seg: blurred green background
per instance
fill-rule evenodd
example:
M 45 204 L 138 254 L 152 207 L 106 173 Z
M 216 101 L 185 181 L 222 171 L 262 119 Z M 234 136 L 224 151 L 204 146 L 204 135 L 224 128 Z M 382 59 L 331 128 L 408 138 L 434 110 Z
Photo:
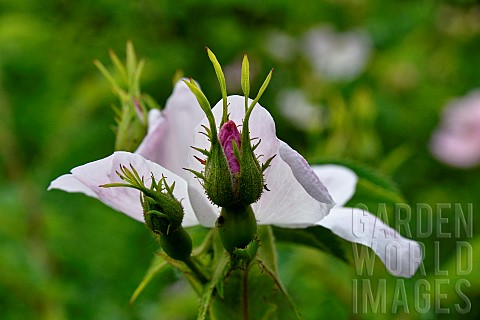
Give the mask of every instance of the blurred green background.
M 455 290 L 456 243 L 463 239 L 473 246 L 473 262 L 477 262 L 479 237 L 436 237 L 438 226 L 435 209 L 437 203 L 460 203 L 466 212 L 469 202 L 475 212 L 480 191 L 480 171 L 478 167 L 467 170 L 451 168 L 440 163 L 431 156 L 428 146 L 432 132 L 438 125 L 442 109 L 451 98 L 462 96 L 480 86 L 480 3 L 473 1 L 377 1 L 355 0 L 305 2 L 284 0 L 246 1 L 135 1 L 1 0 L 0 8 L 0 319 L 196 319 L 197 301 L 193 292 L 172 270 L 157 277 L 133 305 L 127 301 L 147 269 L 157 245 L 144 226 L 83 195 L 46 191 L 50 181 L 74 167 L 112 154 L 114 141 L 112 104 L 117 102 L 107 83 L 91 62 L 97 58 L 110 68 L 108 48 L 124 58 L 126 42 L 131 39 L 138 55 L 146 60 L 141 87 L 163 106 L 172 89 L 172 80 L 178 69 L 198 81 L 213 103 L 220 97 L 215 75 L 203 47 L 209 45 L 224 66 L 231 93 L 240 93 L 239 69 L 244 52 L 248 52 L 251 63 L 253 88 L 258 88 L 271 67 L 276 67 L 272 82 L 261 102 L 276 118 L 278 135 L 312 161 L 319 159 L 347 159 L 370 166 L 392 177 L 413 209 L 410 226 L 415 239 L 417 227 L 415 203 L 426 203 L 434 208 L 431 237 L 417 239 L 425 244 L 425 273 L 404 281 L 408 298 L 408 312 L 401 307 L 398 315 L 390 314 L 397 281 L 377 261 L 372 286 L 380 279 L 387 279 L 387 310 L 353 313 L 353 280 L 366 277 L 356 275 L 355 268 L 327 255 L 307 249 L 280 245 L 280 266 L 284 283 L 306 319 L 336 318 L 341 319 L 479 319 L 480 277 L 477 264 L 465 278 L 470 285 L 460 288 L 472 305 L 471 312 L 461 315 L 454 310 L 455 303 L 465 308 L 465 301 Z M 426 314 L 415 311 L 415 283 L 426 278 L 431 285 L 427 296 L 432 306 Z M 435 312 L 435 279 L 449 279 L 439 290 L 447 295 L 440 302 L 450 313 Z M 336 51 L 327 51 L 324 61 L 311 61 L 320 42 L 333 40 Z M 443 232 L 455 230 L 453 209 L 443 211 L 441 216 L 451 219 L 441 226 Z M 434 272 L 439 269 L 449 271 L 445 277 Z M 480 225 L 474 214 L 474 231 Z

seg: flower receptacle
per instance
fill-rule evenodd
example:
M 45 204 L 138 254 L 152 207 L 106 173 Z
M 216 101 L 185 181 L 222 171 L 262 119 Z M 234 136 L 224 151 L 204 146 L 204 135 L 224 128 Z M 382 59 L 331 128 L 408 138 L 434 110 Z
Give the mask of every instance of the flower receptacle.
M 193 246 L 191 237 L 182 226 L 166 235 L 160 237 L 159 240 L 160 245 L 164 252 L 169 256 L 174 259 L 182 261 L 187 261 L 190 257 L 192 250 Z
M 216 225 L 223 245 L 227 252 L 231 253 L 236 249 L 244 249 L 255 239 L 257 232 L 257 224 L 255 216 L 251 206 L 247 206 L 242 208 L 222 208 L 221 214 L 217 220 Z

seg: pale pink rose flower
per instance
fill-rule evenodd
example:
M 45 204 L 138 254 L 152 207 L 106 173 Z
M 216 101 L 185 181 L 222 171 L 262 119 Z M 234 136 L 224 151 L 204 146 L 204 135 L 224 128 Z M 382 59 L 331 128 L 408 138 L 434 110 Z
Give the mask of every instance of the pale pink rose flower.
M 265 181 L 271 191 L 265 191 L 259 200 L 252 205 L 259 224 L 280 226 L 286 228 L 301 228 L 317 225 L 325 227 L 346 240 L 363 244 L 372 248 L 392 274 L 405 277 L 411 277 L 417 269 L 422 258 L 420 246 L 415 242 L 402 237 L 397 232 L 380 221 L 370 213 L 342 207 L 355 192 L 357 177 L 351 170 L 340 166 L 315 166 L 311 168 L 303 157 L 276 136 L 275 124 L 269 112 L 258 104 L 250 116 L 251 138 L 257 137 L 262 140 L 256 152 L 263 155 L 261 160 L 277 155 L 265 173 Z M 156 152 L 160 140 L 165 139 L 164 130 L 151 128 L 140 150 L 145 155 L 158 163 L 147 160 L 140 155 L 126 152 L 117 152 L 106 158 L 72 169 L 70 174 L 64 175 L 51 182 L 49 189 L 58 189 L 70 192 L 80 192 L 98 199 L 107 205 L 138 220 L 143 222 L 143 214 L 140 202 L 140 191 L 128 188 L 101 188 L 100 185 L 121 181 L 116 173 L 120 165 L 132 165 L 137 171 L 139 175 L 145 177 L 147 185 L 152 173 L 156 178 L 164 176 L 169 184 L 175 182 L 174 195 L 181 200 L 185 213 L 183 224 L 185 227 L 200 224 L 212 228 L 219 214 L 219 208 L 211 204 L 199 182 L 193 175 L 179 175 L 174 172 L 178 167 L 184 166 L 196 170 L 202 170 L 201 163 L 195 160 L 193 156 L 202 157 L 196 150 L 190 149 L 190 145 L 208 149 L 209 143 L 204 135 L 198 133 L 201 129 L 201 125 L 207 123 L 205 118 L 198 124 L 193 124 L 189 119 L 191 112 L 182 112 L 176 117 L 164 117 L 159 124 L 172 121 L 176 125 L 169 126 L 170 130 L 183 130 L 177 144 L 171 148 L 179 148 L 173 153 L 176 157 L 166 158 Z M 245 114 L 244 97 L 228 96 L 230 119 L 236 123 L 241 123 Z M 222 112 L 222 101 L 212 109 L 218 123 Z M 187 103 L 178 107 L 185 111 L 190 108 L 200 109 L 199 105 Z M 183 91 L 182 98 L 174 101 L 186 101 L 190 100 L 188 91 Z M 192 137 L 182 134 L 189 131 Z M 360 236 L 356 230 L 363 230 Z M 172 112 L 176 106 L 171 104 Z M 176 127 L 182 124 L 181 129 Z M 190 152 L 189 156 L 183 155 Z
M 433 134 L 430 144 L 430 149 L 433 155 L 439 160 L 454 167 L 465 168 L 470 168 L 480 164 L 480 91 L 473 91 L 466 96 L 452 101 L 444 109 L 441 123 L 438 129 Z

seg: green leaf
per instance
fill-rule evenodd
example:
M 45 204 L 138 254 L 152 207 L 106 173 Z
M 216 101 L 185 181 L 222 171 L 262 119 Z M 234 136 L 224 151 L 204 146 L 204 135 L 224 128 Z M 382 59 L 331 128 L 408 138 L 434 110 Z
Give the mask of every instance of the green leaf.
M 205 289 L 202 296 L 198 315 L 197 319 L 201 320 L 205 319 L 210 306 L 215 289 L 220 290 L 220 295 L 223 296 L 223 285 L 224 278 L 229 268 L 229 263 L 228 257 L 224 254 L 219 260 L 217 267 L 213 275 L 211 280 Z M 219 285 L 220 281 L 222 284 Z
M 258 231 L 260 243 L 258 250 L 258 256 L 262 263 L 275 273 L 278 274 L 277 259 L 275 244 L 275 239 L 272 228 L 271 226 L 259 226 Z
M 170 257 L 162 252 L 158 252 L 157 255 L 161 256 L 167 263 L 176 269 L 183 273 L 184 276 L 194 290 L 200 296 L 203 291 L 203 285 L 195 274 L 193 274 L 191 270 L 189 268 L 185 263 L 178 260 L 176 260 Z
M 321 226 L 314 226 L 303 229 L 289 229 L 277 227 L 272 227 L 275 238 L 280 241 L 304 245 L 315 248 L 330 254 L 348 263 L 349 262 L 346 256 L 345 249 L 344 250 L 345 245 L 344 240 L 335 235 L 333 232 Z
M 130 303 L 134 303 L 140 294 L 150 282 L 154 277 L 156 275 L 164 269 L 168 264 L 161 256 L 155 255 L 151 263 L 149 268 L 146 273 L 144 277 L 132 295 L 130 299 Z
M 284 291 L 272 275 L 261 263 L 253 262 L 246 271 L 239 269 L 230 272 L 224 280 L 224 299 L 214 294 L 209 312 L 210 319 L 215 320 L 221 320 L 225 319 L 234 320 L 241 320 L 246 319 L 253 320 L 276 319 L 298 319 L 299 315 L 292 306 Z
M 287 293 L 278 275 L 277 266 L 277 261 L 274 237 L 270 226 L 260 226 L 258 232 L 259 245 L 257 253 L 257 259 L 247 266 L 242 269 L 230 270 L 226 276 L 221 282 L 224 287 L 224 294 L 220 295 L 216 293 L 213 294 L 211 305 L 209 309 L 209 315 L 212 320 L 221 319 L 243 320 L 244 319 L 256 320 L 277 319 L 299 319 L 300 316 L 292 300 Z
M 357 192 L 355 198 L 359 200 L 370 200 L 374 202 L 380 202 L 401 203 L 405 203 L 404 198 L 400 194 L 381 187 L 375 184 L 368 180 L 360 178 L 357 185 Z
M 259 232 L 260 246 L 258 250 L 258 259 L 259 265 L 263 271 L 267 273 L 274 281 L 287 300 L 295 314 L 297 318 L 301 318 L 293 301 L 283 285 L 279 276 L 277 264 L 277 259 L 275 243 L 275 238 L 273 233 L 272 226 L 259 226 Z

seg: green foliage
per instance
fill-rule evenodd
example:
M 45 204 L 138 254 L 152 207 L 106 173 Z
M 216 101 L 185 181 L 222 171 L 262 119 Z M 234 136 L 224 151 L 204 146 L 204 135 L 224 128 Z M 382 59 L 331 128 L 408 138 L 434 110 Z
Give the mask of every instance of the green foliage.
M 346 246 L 345 248 L 344 240 L 338 237 L 329 230 L 320 226 L 316 226 L 303 229 L 289 229 L 277 227 L 273 227 L 273 232 L 276 239 L 281 242 L 286 242 L 294 244 L 298 244 L 308 246 L 330 254 L 339 259 L 348 262 L 348 260 L 345 252 Z
M 134 303 L 137 299 L 138 297 L 145 288 L 150 282 L 153 278 L 156 275 L 163 270 L 168 266 L 168 263 L 158 255 L 155 255 L 153 259 L 152 260 L 151 264 L 144 277 L 138 286 L 135 290 L 130 299 L 130 303 Z

